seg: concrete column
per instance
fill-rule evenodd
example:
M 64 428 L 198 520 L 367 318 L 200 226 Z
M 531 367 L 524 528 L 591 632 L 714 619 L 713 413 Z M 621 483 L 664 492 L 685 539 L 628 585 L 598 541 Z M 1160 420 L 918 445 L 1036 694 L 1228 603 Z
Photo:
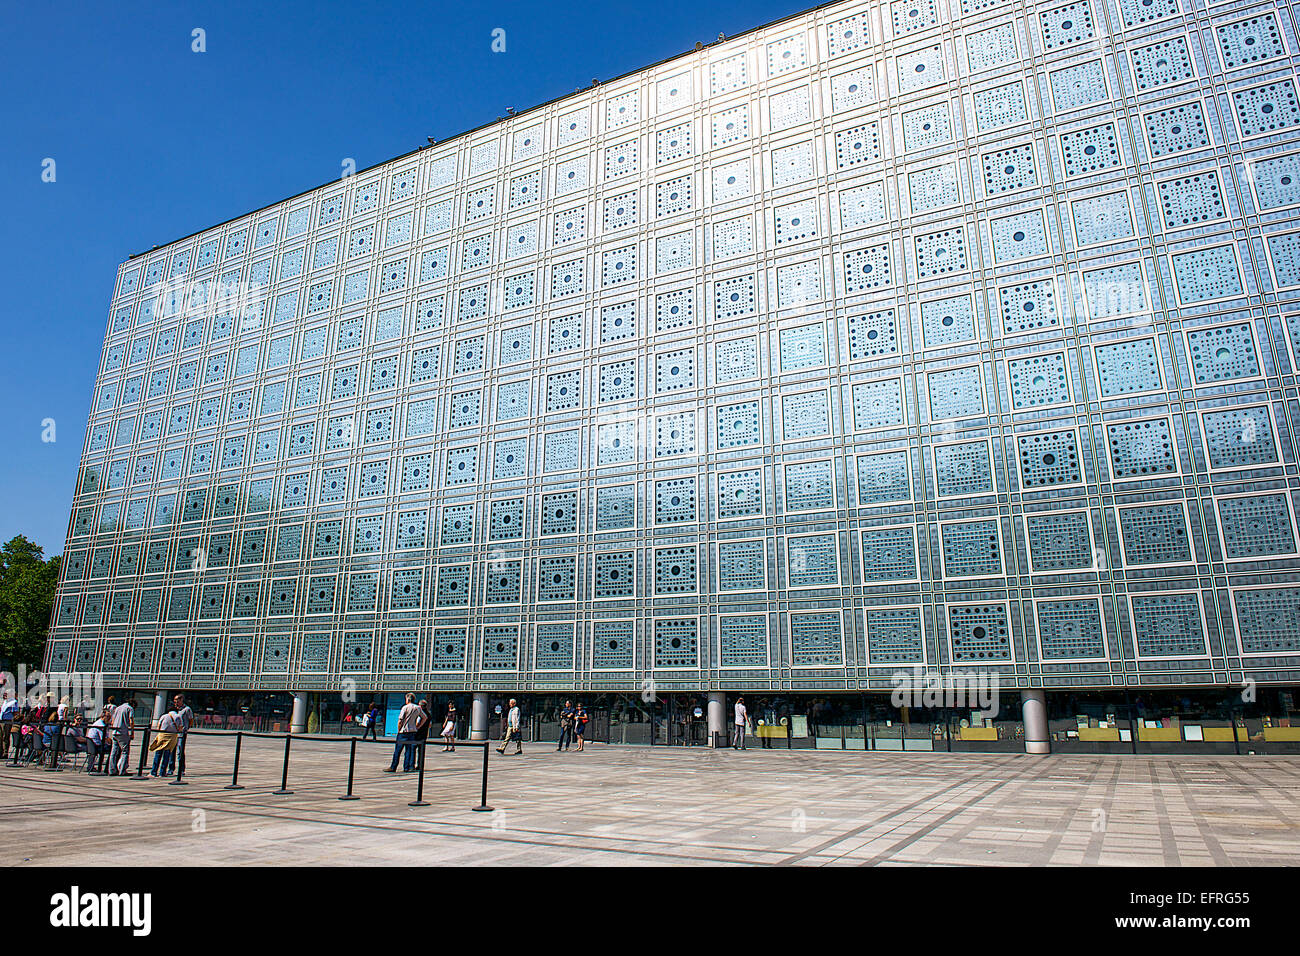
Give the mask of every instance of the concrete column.
M 726 711 L 726 692 L 712 691 L 708 693 L 707 708 L 707 727 L 709 746 L 713 747 L 718 739 L 717 735 L 721 735 L 722 746 L 726 746 L 727 740 Z
M 303 734 L 307 731 L 308 711 L 308 694 L 304 692 L 294 692 L 290 726 L 290 732 L 294 734 Z
M 485 692 L 475 692 L 472 699 L 470 739 L 479 741 L 490 739 L 489 730 L 489 695 Z
M 1047 755 L 1051 752 L 1047 717 L 1045 692 L 1040 689 L 1026 689 L 1021 691 L 1022 713 L 1025 736 L 1025 749 L 1027 754 Z
M 151 728 L 157 731 L 161 718 L 166 710 L 166 692 L 160 690 L 155 692 L 153 708 L 153 712 L 151 720 Z

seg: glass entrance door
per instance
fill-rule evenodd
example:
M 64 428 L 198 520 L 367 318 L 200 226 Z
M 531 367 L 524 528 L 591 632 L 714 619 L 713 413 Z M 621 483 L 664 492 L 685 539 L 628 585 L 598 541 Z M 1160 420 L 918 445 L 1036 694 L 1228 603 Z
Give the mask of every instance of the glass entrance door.
M 652 701 L 651 744 L 673 746 L 707 746 L 707 720 L 706 713 L 707 701 L 703 694 L 669 694 Z

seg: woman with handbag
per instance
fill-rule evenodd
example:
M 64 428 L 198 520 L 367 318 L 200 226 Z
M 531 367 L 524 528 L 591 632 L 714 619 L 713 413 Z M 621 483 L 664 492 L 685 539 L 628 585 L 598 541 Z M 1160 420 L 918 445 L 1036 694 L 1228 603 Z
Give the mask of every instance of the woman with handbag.
M 455 738 L 457 717 L 455 703 L 449 703 L 441 732 L 444 742 L 444 752 L 455 752 Z
M 588 720 L 588 716 L 584 705 L 580 702 L 577 706 L 574 715 L 574 734 L 577 744 L 576 752 L 582 752 L 584 748 L 584 740 L 585 730 Z

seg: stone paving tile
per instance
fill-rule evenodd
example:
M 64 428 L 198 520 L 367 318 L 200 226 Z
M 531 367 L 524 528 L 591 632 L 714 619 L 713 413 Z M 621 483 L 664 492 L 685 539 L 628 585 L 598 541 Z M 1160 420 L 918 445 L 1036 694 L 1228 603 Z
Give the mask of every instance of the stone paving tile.
M 229 737 L 192 738 L 188 787 L 23 768 L 0 768 L 0 820 L 22 827 L 22 841 L 6 841 L 0 864 L 58 865 L 128 862 L 145 866 L 274 864 L 669 865 L 693 864 L 898 865 L 1300 865 L 1300 761 L 1288 758 L 947 755 L 761 750 L 744 752 L 591 746 L 581 755 L 532 746 L 523 757 L 492 758 L 489 799 L 496 813 L 476 813 L 482 751 L 463 747 L 456 754 L 428 753 L 424 809 L 406 806 L 415 796 L 415 775 L 383 774 L 392 745 L 359 745 L 354 802 L 339 802 L 346 780 L 346 745 L 295 740 L 290 764 L 290 796 L 278 796 L 283 743 L 250 737 L 243 742 L 239 791 L 226 791 L 234 746 Z

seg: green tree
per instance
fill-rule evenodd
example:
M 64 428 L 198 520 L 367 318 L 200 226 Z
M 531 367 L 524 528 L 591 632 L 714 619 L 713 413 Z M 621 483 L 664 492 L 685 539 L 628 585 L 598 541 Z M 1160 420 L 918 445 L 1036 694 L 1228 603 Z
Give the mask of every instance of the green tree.
M 22 663 L 34 668 L 40 665 L 49 628 L 59 573 L 60 556 L 45 559 L 43 549 L 22 535 L 17 535 L 0 548 L 0 660 L 9 670 Z

